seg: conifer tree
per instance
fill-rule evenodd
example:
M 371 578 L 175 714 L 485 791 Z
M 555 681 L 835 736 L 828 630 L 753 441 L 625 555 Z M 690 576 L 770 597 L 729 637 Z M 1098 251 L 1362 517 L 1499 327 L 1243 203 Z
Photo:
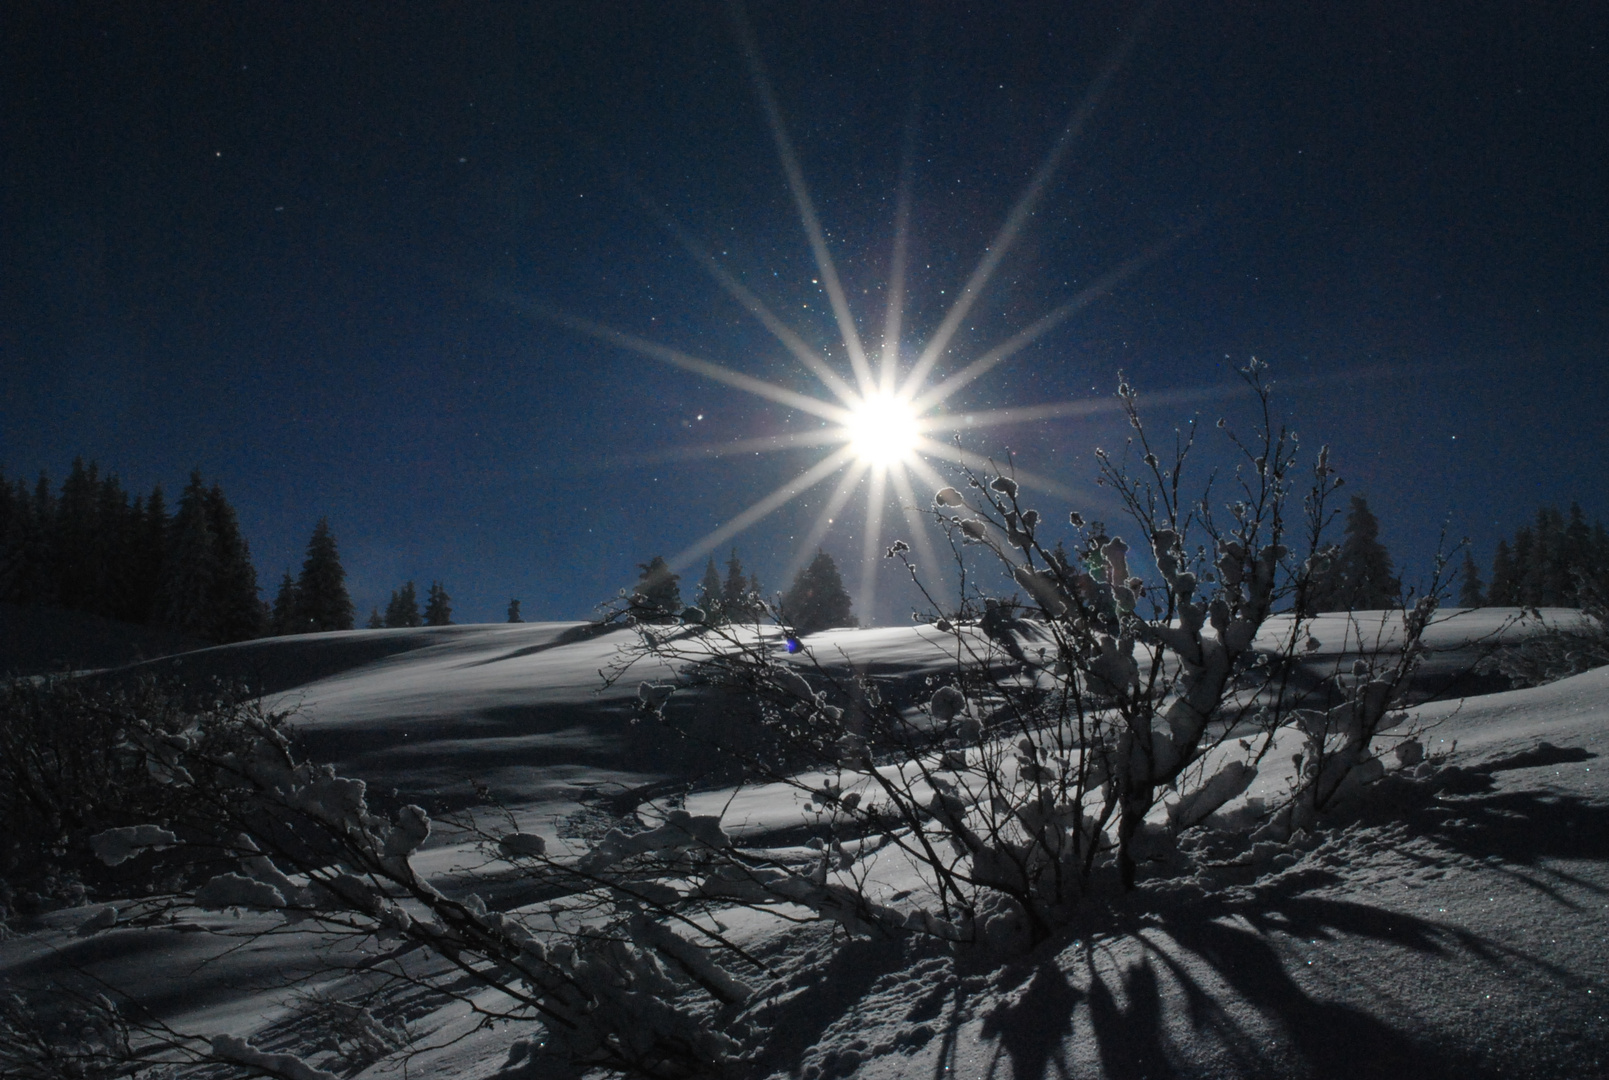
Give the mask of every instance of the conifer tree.
M 520 600 L 517 598 L 511 598 L 507 611 L 507 617 L 506 621 L 509 623 L 521 623 L 524 621 L 521 615 L 520 606 Z
M 1514 559 L 1507 540 L 1499 540 L 1495 551 L 1490 583 L 1487 593 L 1488 604 L 1492 606 L 1515 606 L 1518 602 Z
M 283 576 L 274 600 L 270 617 L 270 632 L 277 636 L 302 633 L 308 630 L 302 617 L 300 598 L 296 581 L 287 570 Z
M 715 624 L 727 621 L 722 613 L 722 584 L 712 556 L 707 561 L 706 568 L 700 582 L 696 604 L 705 613 L 706 623 Z
M 232 642 L 255 638 L 263 633 L 263 606 L 248 543 L 241 533 L 236 512 L 226 499 L 220 486 L 215 483 L 205 494 L 204 503 L 213 540 L 215 573 L 211 598 L 208 640 L 220 642 Z
M 830 555 L 819 549 L 817 555 L 798 575 L 781 601 L 782 615 L 797 633 L 805 634 L 833 627 L 853 626 L 857 623 L 851 613 L 851 600 L 844 586 L 836 564 Z
M 21 481 L 17 487 L 17 536 L 14 548 L 9 600 L 22 605 L 46 605 L 54 603 L 56 581 L 53 569 L 52 542 L 56 509 L 47 474 L 42 470 L 31 493 Z
M 1562 549 L 1566 574 L 1565 593 L 1561 600 L 1562 606 L 1575 607 L 1583 606 L 1579 591 L 1579 573 L 1603 572 L 1603 564 L 1594 558 L 1591 530 L 1586 523 L 1579 503 L 1572 502 L 1569 509 L 1568 522 L 1565 526 Z
M 1311 604 L 1314 611 L 1378 610 L 1392 606 L 1400 596 L 1401 586 L 1393 571 L 1390 555 L 1378 539 L 1378 521 L 1363 497 L 1353 496 L 1345 525 L 1343 542 L 1334 560 L 1326 571 L 1315 583 Z
M 656 555 L 647 564 L 639 564 L 641 574 L 629 601 L 629 613 L 640 622 L 661 622 L 672 621 L 678 617 L 683 608 L 679 587 L 680 576 L 673 573 L 663 558 Z
M 1461 574 L 1461 582 L 1458 605 L 1467 608 L 1478 608 L 1484 606 L 1485 602 L 1482 583 L 1479 577 L 1478 569 L 1470 552 L 1466 548 Z
M 0 601 L 10 601 L 12 592 L 12 579 L 17 561 L 17 535 L 19 523 L 18 493 L 14 490 L 10 482 L 0 470 Z
M 745 576 L 743 566 L 734 547 L 730 553 L 726 568 L 727 572 L 721 588 L 721 613 L 724 621 L 735 623 L 752 623 L 764 615 L 763 605 L 759 602 L 760 586 L 757 576 Z
M 451 625 L 451 598 L 439 581 L 433 581 L 428 591 L 424 618 L 425 626 L 444 626 Z
M 384 627 L 384 622 L 377 607 L 373 607 L 366 624 L 366 629 L 378 629 Z
M 98 490 L 96 516 L 99 526 L 94 552 L 96 571 L 95 601 L 91 610 L 106 617 L 123 621 L 135 621 L 131 616 L 131 598 L 134 592 L 133 571 L 137 556 L 140 513 L 138 500 L 132 505 L 117 476 L 109 475 L 102 479 Z
M 55 580 L 54 603 L 71 610 L 90 611 L 96 606 L 101 583 L 96 548 L 101 529 L 98 519 L 98 470 L 94 462 L 87 466 L 81 457 L 76 457 L 57 500 L 51 540 L 52 574 Z
M 421 626 L 421 618 L 418 605 L 415 583 L 409 579 L 400 590 L 393 591 L 385 614 L 385 626 L 392 628 L 407 628 Z
M 163 489 L 157 484 L 144 504 L 143 513 L 135 515 L 134 562 L 130 572 L 132 594 L 129 603 L 131 621 L 143 624 L 159 622 L 160 585 L 163 569 L 166 563 L 170 524 Z
M 1513 544 L 1514 583 L 1513 587 L 1514 601 L 1515 605 L 1529 605 L 1533 603 L 1535 576 L 1533 571 L 1534 561 L 1534 536 L 1529 526 L 1522 526 L 1516 532 Z
M 310 539 L 301 574 L 297 583 L 299 620 L 308 631 L 351 630 L 354 624 L 354 610 L 345 586 L 345 573 L 340 563 L 336 540 L 329 528 L 327 519 L 321 518 Z
M 212 618 L 211 604 L 220 569 L 217 559 L 217 548 L 208 513 L 206 494 L 199 471 L 193 471 L 180 499 L 169 529 L 166 558 L 159 590 L 159 620 L 162 624 L 202 638 L 210 637 Z

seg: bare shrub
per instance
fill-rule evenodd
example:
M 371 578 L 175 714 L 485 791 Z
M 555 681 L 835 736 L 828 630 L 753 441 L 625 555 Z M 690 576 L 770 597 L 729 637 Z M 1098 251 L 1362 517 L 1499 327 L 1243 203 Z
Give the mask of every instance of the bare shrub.
M 1236 461 L 1227 496 L 1216 495 L 1210 478 L 1192 491 L 1186 480 L 1197 432 L 1180 431 L 1167 451 L 1154 446 L 1126 382 L 1118 390 L 1134 434 L 1120 456 L 1097 451 L 1101 482 L 1115 492 L 1140 540 L 1134 545 L 1072 511 L 1070 543 L 1049 541 L 1054 530 L 1006 470 L 969 474 L 968 488 L 938 491 L 930 514 L 956 551 L 964 591 L 947 606 L 927 591 L 930 624 L 954 663 L 918 708 L 842 658 L 829 657 L 759 629 L 705 623 L 691 610 L 680 630 L 642 627 L 638 650 L 674 662 L 682 673 L 675 685 L 643 687 L 645 712 L 660 716 L 676 691 L 736 691 L 760 704 L 762 721 L 786 755 L 745 759 L 752 777 L 793 785 L 820 811 L 831 878 L 875 910 L 853 869 L 867 851 L 897 852 L 922 872 L 930 907 L 876 913 L 879 924 L 973 941 L 1022 933 L 1039 941 L 1068 919 L 1110 866 L 1119 888 L 1135 888 L 1142 863 L 1165 867 L 1181 834 L 1206 824 L 1275 843 L 1311 826 L 1326 807 L 1384 772 L 1373 740 L 1394 726 L 1443 587 L 1442 562 L 1429 592 L 1402 609 L 1392 644 L 1316 681 L 1303 661 L 1314 648 L 1306 594 L 1329 557 L 1330 498 L 1341 483 L 1321 448 L 1299 498 L 1297 437 L 1276 421 L 1261 364 L 1242 373 L 1259 410 L 1252 434 L 1242 438 L 1220 422 Z M 1228 821 L 1214 815 L 1249 787 L 1267 756 L 1286 733 L 1301 740 L 1295 784 L 1283 802 Z M 986 595 L 969 561 L 973 552 L 1005 574 L 1017 597 Z M 904 542 L 888 550 L 923 585 Z M 822 779 L 804 779 L 797 770 L 806 761 Z

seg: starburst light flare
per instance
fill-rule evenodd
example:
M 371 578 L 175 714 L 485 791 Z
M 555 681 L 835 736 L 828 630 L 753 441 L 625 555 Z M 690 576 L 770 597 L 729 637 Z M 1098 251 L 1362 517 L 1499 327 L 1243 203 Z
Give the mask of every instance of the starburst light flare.
M 679 449 L 655 458 L 718 456 L 735 452 L 826 449 L 826 455 L 668 560 L 673 571 L 685 571 L 743 530 L 836 475 L 839 479 L 790 561 L 789 577 L 807 562 L 859 487 L 866 487 L 858 609 L 869 618 L 885 541 L 880 535 L 888 496 L 896 498 L 918 559 L 931 566 L 937 558 L 921 517 L 929 499 L 918 496 L 912 480 L 931 491 L 947 485 L 929 462 L 942 461 L 977 469 L 984 464 L 934 436 L 1053 416 L 1082 416 L 1118 408 L 1116 400 L 1057 402 L 955 415 L 942 408 L 959 390 L 1008 361 L 1170 249 L 1181 237 L 1156 242 L 975 358 L 948 362 L 956 332 L 977 304 L 991 278 L 1023 232 L 1134 43 L 1140 19 L 1114 51 L 1077 105 L 928 340 L 917 347 L 909 365 L 901 365 L 916 112 L 913 99 L 896 193 L 893 245 L 881 342 L 864 343 L 753 33 L 739 0 L 729 0 L 732 19 L 753 86 L 833 315 L 850 371 L 843 372 L 679 224 L 638 192 L 639 200 L 720 287 L 757 320 L 820 385 L 825 397 L 813 396 L 576 315 L 504 296 L 518 310 L 811 416 L 819 426 L 752 439 Z M 1017 468 L 1013 473 L 1023 487 L 1071 497 L 1065 486 Z
M 850 407 L 848 421 L 845 426 L 845 437 L 859 459 L 870 465 L 884 468 L 902 464 L 912 455 L 921 436 L 921 430 L 915 413 L 910 405 L 895 395 L 879 391 L 868 395 Z

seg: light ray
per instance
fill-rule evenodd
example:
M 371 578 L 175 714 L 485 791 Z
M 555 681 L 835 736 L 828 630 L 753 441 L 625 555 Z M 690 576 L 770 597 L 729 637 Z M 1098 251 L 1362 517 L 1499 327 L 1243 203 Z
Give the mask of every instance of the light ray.
M 864 462 L 857 462 L 848 469 L 802 542 L 795 551 L 783 575 L 783 582 L 791 584 L 794 578 L 810 559 L 810 552 L 821 543 L 861 480 L 872 467 Z
M 814 466 L 778 487 L 726 524 L 714 530 L 680 552 L 668 562 L 672 570 L 679 571 L 693 565 L 700 557 L 705 557 L 715 548 L 750 525 L 770 514 L 793 498 L 818 484 L 851 460 L 853 453 L 847 446 L 827 456 Z
M 866 619 L 870 619 L 875 608 L 877 577 L 876 572 L 881 562 L 880 536 L 885 503 L 885 485 L 889 469 L 874 468 L 867 503 L 867 513 L 862 540 L 862 554 L 861 577 L 856 604 Z
M 822 282 L 827 292 L 847 352 L 862 393 L 869 392 L 874 385 L 872 374 L 841 283 L 800 166 L 741 0 L 730 0 L 729 7 L 752 79 L 764 111 L 804 229 L 809 240 Z
M 922 439 L 918 447 L 930 456 L 944 459 L 976 472 L 986 471 L 989 467 L 988 461 L 982 458 L 972 459 L 956 448 L 930 439 Z M 1074 500 L 1079 497 L 1074 490 L 1058 482 L 1020 468 L 1012 467 L 1009 475 L 1025 487 Z
M 1075 139 L 1081 132 L 1136 42 L 1140 26 L 1148 17 L 1149 7 L 1115 49 L 1070 116 L 1059 137 L 1012 208 L 1002 226 L 909 374 L 903 390 L 911 397 L 919 390 L 1000 263 L 1014 244 Z
M 919 99 L 917 80 L 913 77 L 911 98 L 902 145 L 899 179 L 896 196 L 895 225 L 881 356 L 879 390 L 885 396 L 892 396 L 896 388 L 897 366 L 903 323 L 909 238 L 909 222 L 915 158 Z
M 1126 261 L 1056 308 L 919 396 L 911 404 L 920 412 L 945 401 L 958 390 L 1014 355 L 1117 286 L 1177 244 L 1183 237 L 1171 237 L 1151 245 L 1142 253 Z M 921 385 L 908 383 L 918 391 Z
M 841 433 L 835 428 L 820 428 L 805 432 L 795 432 L 673 449 L 618 458 L 608 463 L 613 467 L 727 457 L 738 454 L 781 452 L 787 450 L 840 444 L 844 441 Z
M 924 419 L 918 426 L 925 432 L 952 430 L 958 431 L 1052 418 L 1081 417 L 1120 410 L 1123 402 L 1115 396 L 1099 398 L 983 411 L 974 413 L 958 413 Z M 1144 395 L 1143 403 L 1148 407 L 1194 404 L 1249 395 L 1254 392 L 1246 384 L 1237 382 L 1219 386 Z
M 922 482 L 932 487 L 935 493 L 945 487 L 950 486 L 949 482 L 921 458 L 913 456 L 908 465 Z
M 846 406 L 852 404 L 858 395 L 853 388 L 791 328 L 784 323 L 761 299 L 744 285 L 676 222 L 643 199 L 643 204 L 724 289 L 759 321 Z
M 891 471 L 891 476 L 906 524 L 911 534 L 911 541 L 917 553 L 920 566 L 934 570 L 938 565 L 936 553 L 920 509 L 926 504 L 919 501 L 907 478 L 905 471 L 902 467 Z
M 505 293 L 496 297 L 521 313 L 561 325 L 580 333 L 703 376 L 777 403 L 798 409 L 839 424 L 847 423 L 850 415 L 846 409 L 814 397 L 792 391 L 624 331 Z

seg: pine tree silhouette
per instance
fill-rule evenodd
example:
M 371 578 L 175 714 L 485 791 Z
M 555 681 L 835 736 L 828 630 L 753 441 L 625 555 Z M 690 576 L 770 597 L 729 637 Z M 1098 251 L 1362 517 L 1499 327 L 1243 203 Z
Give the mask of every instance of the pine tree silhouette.
M 219 642 L 233 642 L 257 637 L 263 632 L 264 612 L 248 544 L 240 530 L 236 513 L 225 497 L 220 486 L 215 483 L 205 494 L 204 501 L 214 546 L 215 577 L 212 586 L 208 639 Z
M 710 624 L 716 624 L 727 621 L 723 615 L 722 592 L 722 584 L 713 557 L 709 557 L 704 573 L 700 580 L 696 604 L 705 614 L 705 621 Z
M 199 471 L 193 471 L 170 524 L 165 563 L 160 587 L 159 619 L 162 624 L 204 638 L 210 638 L 212 627 L 211 604 L 220 570 L 215 539 L 208 511 L 206 493 Z
M 421 625 L 421 618 L 418 606 L 415 583 L 409 579 L 401 589 L 393 592 L 385 613 L 385 627 L 400 628 L 417 627 Z
M 321 518 L 309 542 L 301 574 L 297 582 L 299 621 L 310 631 L 351 630 L 354 624 L 354 610 L 345 586 L 345 573 L 340 563 L 336 541 L 325 519 Z
M 424 614 L 425 626 L 444 626 L 451 625 L 451 599 L 439 581 L 433 581 L 429 589 Z
M 287 570 L 283 576 L 273 603 L 270 616 L 270 633 L 279 636 L 307 632 L 308 628 L 302 615 L 300 597 L 296 581 Z
M 371 613 L 366 624 L 366 628 L 371 629 L 378 629 L 384 627 L 384 622 L 377 607 L 371 609 Z
M 162 570 L 167 560 L 169 521 L 163 489 L 157 484 L 145 502 L 143 515 L 136 515 L 133 564 L 130 570 L 132 596 L 129 601 L 130 621 L 149 625 L 158 619 Z
M 94 463 L 86 465 L 81 457 L 76 457 L 57 499 L 52 541 L 52 574 L 55 579 L 54 603 L 71 610 L 88 611 L 96 607 L 101 584 L 95 549 L 101 529 L 97 511 L 98 470 Z
M 509 603 L 506 622 L 511 623 L 521 623 L 525 620 L 521 617 L 519 598 L 512 598 Z
M 1343 542 L 1332 564 L 1316 583 L 1310 602 L 1314 611 L 1380 610 L 1392 606 L 1400 598 L 1401 584 L 1394 574 L 1389 553 L 1378 540 L 1379 524 L 1364 498 L 1353 495 L 1345 526 Z
M 721 616 L 724 621 L 734 623 L 753 623 L 764 616 L 764 607 L 760 600 L 761 588 L 757 577 L 751 575 L 746 577 L 743 566 L 734 547 L 730 552 L 726 568 L 726 575 L 721 587 Z
M 1486 605 L 1478 569 L 1471 553 L 1466 548 L 1461 574 L 1461 582 L 1458 605 L 1467 608 L 1478 608 Z
M 1499 540 L 1495 551 L 1490 583 L 1487 593 L 1488 604 L 1492 606 L 1514 606 L 1518 603 L 1516 583 L 1516 570 L 1513 556 L 1507 540 Z
M 782 615 L 798 634 L 805 634 L 833 627 L 855 626 L 857 622 L 851 613 L 851 600 L 844 586 L 836 564 L 830 555 L 820 550 L 807 567 L 800 572 L 781 601 Z
M 661 556 L 656 555 L 646 564 L 639 564 L 641 575 L 630 598 L 629 609 L 631 615 L 641 622 L 660 622 L 673 621 L 684 610 L 679 588 L 679 575 L 674 574 Z

